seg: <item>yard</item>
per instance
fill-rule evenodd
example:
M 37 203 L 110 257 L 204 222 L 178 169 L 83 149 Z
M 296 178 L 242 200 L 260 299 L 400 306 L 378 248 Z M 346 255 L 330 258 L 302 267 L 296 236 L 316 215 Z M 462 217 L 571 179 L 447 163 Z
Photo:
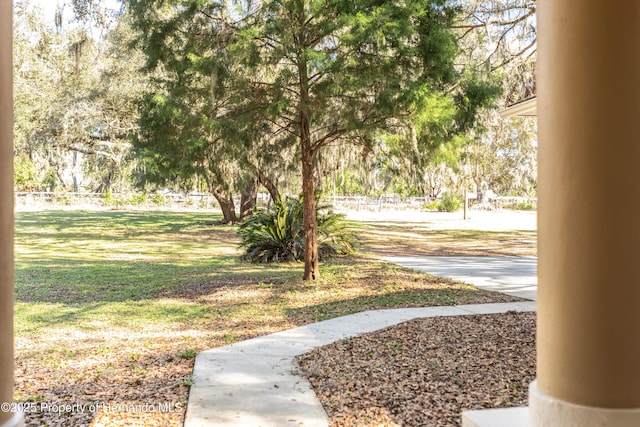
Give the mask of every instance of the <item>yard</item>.
M 401 240 L 417 250 L 424 241 L 435 248 L 437 242 L 455 252 L 454 242 L 472 242 L 478 255 L 502 242 L 506 248 L 520 240 L 531 241 L 528 248 L 535 248 L 535 234 L 475 232 L 465 236 L 419 229 L 411 239 L 402 230 L 382 224 L 353 223 L 355 234 L 363 237 L 359 254 L 351 259 L 337 259 L 322 265 L 322 280 L 303 284 L 301 264 L 257 265 L 240 260 L 235 227 L 218 225 L 220 217 L 205 212 L 129 211 L 41 211 L 16 214 L 16 401 L 25 406 L 27 425 L 181 425 L 186 405 L 194 356 L 198 351 L 336 316 L 377 308 L 442 305 L 506 301 L 511 297 L 483 292 L 470 286 L 403 269 L 378 259 L 384 240 L 398 245 Z M 460 248 L 468 254 L 470 250 L 464 243 Z

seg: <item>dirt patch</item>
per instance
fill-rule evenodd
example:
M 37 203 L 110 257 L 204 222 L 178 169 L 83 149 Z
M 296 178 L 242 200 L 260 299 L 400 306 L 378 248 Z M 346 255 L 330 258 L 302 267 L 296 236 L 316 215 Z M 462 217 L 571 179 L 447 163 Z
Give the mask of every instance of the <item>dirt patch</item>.
M 469 220 L 463 220 L 461 212 L 451 213 L 413 211 L 383 211 L 379 212 L 359 211 L 348 211 L 345 216 L 352 221 L 354 233 L 358 238 L 362 251 L 381 257 L 396 256 L 537 256 L 537 240 L 536 213 L 507 211 L 488 212 L 476 211 L 469 212 Z
M 463 230 L 433 230 L 423 227 L 406 227 L 394 225 L 376 224 L 375 227 L 369 226 L 365 229 L 359 229 L 358 236 L 362 251 L 382 257 L 395 256 L 537 256 L 537 236 L 535 231 L 492 232 Z

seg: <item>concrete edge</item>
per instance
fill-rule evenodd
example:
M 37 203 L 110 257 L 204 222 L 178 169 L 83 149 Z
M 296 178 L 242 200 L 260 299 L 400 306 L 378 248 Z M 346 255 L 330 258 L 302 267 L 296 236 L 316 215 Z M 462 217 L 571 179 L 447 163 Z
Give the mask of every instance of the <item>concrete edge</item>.
M 4 423 L 0 425 L 0 427 L 23 427 L 25 424 L 23 414 L 20 412 L 17 412 L 13 413 L 12 417 Z
M 528 407 L 514 407 L 512 408 L 500 408 L 466 411 L 462 413 L 462 427 L 528 427 L 529 413 Z

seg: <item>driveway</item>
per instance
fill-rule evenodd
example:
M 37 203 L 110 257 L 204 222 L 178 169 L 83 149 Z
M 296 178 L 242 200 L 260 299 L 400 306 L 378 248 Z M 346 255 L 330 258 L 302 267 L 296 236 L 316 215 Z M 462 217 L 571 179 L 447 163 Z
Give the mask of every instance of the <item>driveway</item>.
M 408 268 L 416 269 L 433 275 L 446 277 L 471 284 L 483 289 L 500 292 L 510 295 L 532 300 L 536 300 L 537 288 L 537 257 L 504 256 L 498 257 L 459 257 L 455 256 L 437 257 L 418 257 L 404 256 L 402 257 L 388 257 L 384 259 Z

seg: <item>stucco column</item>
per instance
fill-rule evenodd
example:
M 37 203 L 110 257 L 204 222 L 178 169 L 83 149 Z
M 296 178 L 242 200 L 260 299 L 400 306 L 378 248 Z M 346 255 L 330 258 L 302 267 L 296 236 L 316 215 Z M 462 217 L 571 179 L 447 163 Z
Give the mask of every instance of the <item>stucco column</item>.
M 14 278 L 13 255 L 13 113 L 12 90 L 12 0 L 0 0 L 0 403 L 13 403 L 13 282 Z M 0 408 L 0 426 L 5 427 L 22 425 L 22 417 L 18 414 L 4 412 Z
M 531 426 L 536 427 L 640 426 L 640 30 L 640 3 L 620 0 L 538 0 L 538 38 L 539 228 L 537 378 L 530 390 Z

